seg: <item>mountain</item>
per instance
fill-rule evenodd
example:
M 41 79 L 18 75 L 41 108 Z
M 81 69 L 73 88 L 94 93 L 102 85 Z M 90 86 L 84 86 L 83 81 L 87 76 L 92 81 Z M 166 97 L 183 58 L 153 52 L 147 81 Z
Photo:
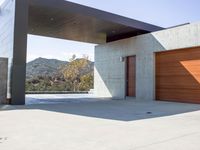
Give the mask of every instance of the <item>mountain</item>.
M 73 60 L 69 62 L 52 59 L 38 58 L 28 63 L 27 62 L 26 87 L 26 91 L 88 91 L 93 88 L 94 74 L 94 62 L 92 62 L 84 58 L 80 58 Z
M 38 58 L 32 61 L 27 63 L 26 70 L 26 78 L 29 79 L 39 76 L 52 76 L 56 75 L 59 71 L 64 65 L 68 64 L 68 62 L 66 61 L 62 61 L 55 59 Z

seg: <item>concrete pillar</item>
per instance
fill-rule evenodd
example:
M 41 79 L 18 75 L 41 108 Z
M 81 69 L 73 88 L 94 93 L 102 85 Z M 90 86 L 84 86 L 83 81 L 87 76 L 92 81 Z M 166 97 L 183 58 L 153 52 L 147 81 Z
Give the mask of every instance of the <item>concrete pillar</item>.
M 26 67 L 26 60 L 27 42 L 28 22 L 28 0 L 16 0 L 15 9 L 15 14 L 14 33 L 14 38 L 13 57 L 13 61 L 11 77 L 11 104 L 17 105 L 21 105 L 25 104 L 25 87 Z
M 0 104 L 7 104 L 7 84 L 8 68 L 8 59 L 6 58 L 0 58 Z

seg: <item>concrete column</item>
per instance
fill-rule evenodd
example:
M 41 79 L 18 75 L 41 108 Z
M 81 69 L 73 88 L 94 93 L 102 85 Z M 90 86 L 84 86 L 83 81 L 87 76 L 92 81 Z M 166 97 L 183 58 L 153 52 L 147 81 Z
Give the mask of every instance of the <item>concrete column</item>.
M 16 0 L 15 9 L 15 14 L 14 33 L 14 38 L 13 57 L 13 61 L 11 77 L 11 104 L 17 105 L 21 105 L 25 104 L 25 87 L 26 67 L 26 61 L 27 41 L 28 21 L 28 0 Z

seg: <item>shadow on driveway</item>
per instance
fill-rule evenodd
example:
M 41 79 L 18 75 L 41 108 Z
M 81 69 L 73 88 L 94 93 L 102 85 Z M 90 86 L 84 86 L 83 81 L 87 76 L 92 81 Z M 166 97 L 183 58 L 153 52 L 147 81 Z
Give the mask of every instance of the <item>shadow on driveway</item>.
M 2 111 L 23 110 L 32 110 L 37 109 L 41 110 L 61 113 L 77 115 L 97 118 L 114 120 L 123 121 L 131 121 L 145 119 L 174 115 L 191 112 L 196 111 L 200 111 L 200 105 L 194 104 L 175 103 L 167 102 L 150 101 L 150 102 L 131 100 L 110 100 L 102 99 L 104 100 L 98 99 L 94 100 L 93 98 L 82 98 L 84 99 L 70 100 L 64 102 L 66 103 L 50 104 L 40 104 L 21 106 L 0 106 L 0 110 Z M 64 101 L 64 99 L 60 99 L 60 101 Z

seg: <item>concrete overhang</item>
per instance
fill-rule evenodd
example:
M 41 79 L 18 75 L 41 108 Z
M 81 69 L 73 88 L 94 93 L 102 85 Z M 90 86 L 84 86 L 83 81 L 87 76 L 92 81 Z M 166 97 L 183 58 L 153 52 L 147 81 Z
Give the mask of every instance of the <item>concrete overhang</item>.
M 152 32 L 164 29 L 163 28 L 153 25 L 132 19 L 121 16 L 103 11 L 85 6 L 67 1 L 63 0 L 29 0 L 29 26 L 28 33 L 30 34 L 39 35 L 57 38 L 79 41 L 84 42 L 100 44 L 121 39 Z

